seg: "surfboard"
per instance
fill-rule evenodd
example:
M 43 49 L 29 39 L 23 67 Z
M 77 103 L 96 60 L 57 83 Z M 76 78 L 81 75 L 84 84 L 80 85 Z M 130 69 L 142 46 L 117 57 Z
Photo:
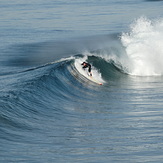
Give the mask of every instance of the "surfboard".
M 90 80 L 95 83 L 101 85 L 103 84 L 92 76 L 88 75 L 89 80 Z

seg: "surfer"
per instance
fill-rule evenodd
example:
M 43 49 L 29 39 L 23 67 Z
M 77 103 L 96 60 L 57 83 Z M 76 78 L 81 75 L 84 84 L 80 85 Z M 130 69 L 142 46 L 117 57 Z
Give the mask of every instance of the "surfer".
M 82 62 L 84 63 L 80 64 L 84 66 L 82 67 L 83 69 L 88 68 L 88 73 L 89 71 L 90 76 L 92 76 L 91 67 L 92 66 L 88 63 L 86 62 Z

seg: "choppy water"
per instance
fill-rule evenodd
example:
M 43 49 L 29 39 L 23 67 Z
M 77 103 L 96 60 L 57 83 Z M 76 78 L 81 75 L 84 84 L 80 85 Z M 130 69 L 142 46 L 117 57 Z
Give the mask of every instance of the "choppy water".
M 134 1 L 128 0 L 122 1 L 118 0 L 110 1 L 103 0 L 99 1 L 95 0 L 87 1 L 83 0 L 73 1 L 58 0 L 54 1 L 49 0 L 45 1 L 40 0 L 36 1 L 23 1 L 16 0 L 12 2 L 7 0 L 0 0 L 0 7 L 0 99 L 0 162 L 8 163 L 9 162 L 43 162 L 131 162 L 162 162 L 163 138 L 163 49 L 163 17 L 162 12 L 163 2 L 142 0 Z M 93 77 L 103 82 L 102 86 L 94 83 L 82 75 L 80 67 L 80 62 L 87 60 L 92 66 Z

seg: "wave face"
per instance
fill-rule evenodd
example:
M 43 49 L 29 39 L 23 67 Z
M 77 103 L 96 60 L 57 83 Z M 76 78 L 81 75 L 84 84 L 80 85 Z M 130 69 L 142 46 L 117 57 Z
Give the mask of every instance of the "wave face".
M 109 62 L 102 58 L 97 56 L 94 56 L 95 52 L 87 53 L 81 55 L 77 55 L 72 57 L 63 59 L 43 65 L 31 68 L 24 68 L 23 71 L 16 71 L 9 73 L 5 74 L 1 74 L 1 78 L 4 82 L 1 88 L 0 99 L 0 107 L 3 108 L 0 112 L 0 126 L 3 133 L 1 139 L 4 139 L 6 141 L 11 141 L 22 142 L 27 141 L 26 132 L 30 131 L 39 132 L 43 127 L 38 125 L 40 119 L 51 119 L 51 114 L 54 120 L 63 118 L 69 114 L 69 109 L 73 107 L 83 103 L 87 105 L 89 104 L 89 100 L 91 99 L 90 94 L 96 98 L 98 98 L 98 94 L 96 90 L 99 90 L 99 85 L 87 79 L 82 76 L 79 71 L 76 71 L 75 62 L 78 61 L 86 60 L 92 64 L 93 70 L 93 75 L 103 81 L 105 86 L 107 86 L 108 82 L 114 81 L 124 75 L 121 69 L 117 68 L 113 60 Z M 31 144 L 36 139 L 31 135 L 32 141 L 28 140 Z M 21 130 L 21 133 L 17 134 L 14 130 Z M 97 95 L 93 94 L 97 93 Z
M 61 119 L 68 114 L 68 110 L 64 108 L 71 108 L 71 105 L 73 105 L 73 101 L 77 101 L 77 100 L 82 98 L 81 91 L 83 91 L 81 83 L 74 79 L 67 67 L 70 67 L 72 60 L 67 60 L 54 63 L 50 64 L 20 72 L 14 74 L 14 76 L 16 79 L 16 83 L 6 84 L 9 86 L 1 88 L 0 99 L 0 107 L 4 109 L 0 109 L 0 131 L 4 133 L 0 135 L 1 140 L 19 142 L 28 141 L 33 144 L 36 139 L 34 135 L 43 131 L 46 124 L 51 125 L 57 121 L 57 119 Z M 39 126 L 40 120 L 44 121 L 44 126 Z M 5 78 L 12 80 L 13 74 L 12 74 Z M 32 131 L 33 135 L 28 133 L 26 136 L 26 132 Z M 31 136 L 31 140 L 29 140 L 29 135 Z M 48 121 L 51 120 L 51 122 Z

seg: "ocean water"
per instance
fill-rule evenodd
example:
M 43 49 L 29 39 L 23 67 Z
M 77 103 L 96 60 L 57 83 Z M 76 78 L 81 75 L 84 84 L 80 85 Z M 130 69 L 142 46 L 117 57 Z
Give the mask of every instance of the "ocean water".
M 48 163 L 57 162 L 81 163 L 118 162 L 122 163 L 131 162 L 131 163 L 162 162 L 163 158 L 162 152 L 163 150 L 163 45 L 163 1 L 155 0 L 86 0 L 73 0 L 69 1 L 63 0 L 36 0 L 38 1 L 30 0 L 26 1 L 22 0 L 0 0 L 0 114 L 0 162 L 7 163 Z M 100 85 L 90 80 L 87 76 L 87 70 L 83 71 L 79 64 L 85 61 L 89 62 L 92 66 L 93 79 L 104 83 Z

